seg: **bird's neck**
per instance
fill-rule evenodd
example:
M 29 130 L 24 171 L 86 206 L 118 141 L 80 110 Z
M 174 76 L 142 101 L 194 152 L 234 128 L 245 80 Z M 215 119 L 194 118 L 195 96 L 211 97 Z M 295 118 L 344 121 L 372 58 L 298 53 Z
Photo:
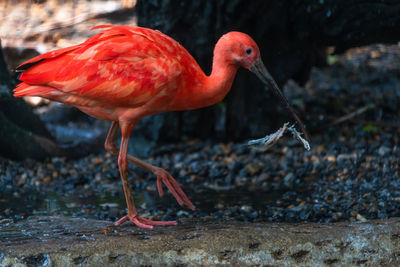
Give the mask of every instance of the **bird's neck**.
M 231 88 L 234 78 L 238 69 L 238 65 L 230 64 L 221 57 L 217 56 L 214 56 L 212 71 L 210 75 L 206 77 L 204 84 L 203 97 L 208 101 L 210 106 L 211 105 L 222 101 Z
M 198 74 L 197 78 L 191 79 L 187 85 L 183 86 L 185 89 L 178 100 L 172 105 L 175 110 L 183 110 L 200 108 L 212 105 L 222 101 L 231 88 L 235 76 L 238 68 L 237 65 L 230 64 L 222 57 L 217 54 L 219 53 L 214 53 L 213 66 L 211 74 L 207 77 L 196 63 L 196 69 L 191 72 Z

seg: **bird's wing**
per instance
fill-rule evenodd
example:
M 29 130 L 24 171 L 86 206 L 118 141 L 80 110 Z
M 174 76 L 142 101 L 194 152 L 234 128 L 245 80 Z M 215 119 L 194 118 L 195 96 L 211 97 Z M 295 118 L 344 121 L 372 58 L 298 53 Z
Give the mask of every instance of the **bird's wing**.
M 123 26 L 104 26 L 110 28 L 92 37 L 85 42 L 76 46 L 58 50 L 41 55 L 21 65 L 17 68 L 23 71 L 19 79 L 27 84 L 33 85 L 48 86 L 61 93 L 73 95 L 92 100 L 99 103 L 122 106 L 138 106 L 147 102 L 155 96 L 171 88 L 176 88 L 177 77 L 182 73 L 183 67 L 177 59 L 175 44 L 176 42 L 162 34 L 152 30 L 137 27 Z M 167 38 L 173 47 L 165 47 L 165 41 L 161 38 Z

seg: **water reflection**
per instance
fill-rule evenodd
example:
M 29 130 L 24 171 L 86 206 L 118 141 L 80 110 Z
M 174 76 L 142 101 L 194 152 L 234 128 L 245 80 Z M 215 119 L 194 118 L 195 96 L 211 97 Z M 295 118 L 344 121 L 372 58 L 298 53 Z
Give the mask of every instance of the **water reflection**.
M 99 219 L 114 220 L 119 217 L 125 212 L 125 199 L 123 194 L 117 195 L 113 195 L 109 193 L 89 192 L 86 194 L 59 194 L 55 192 L 47 193 L 30 192 L 19 196 L 9 195 L 2 196 L 0 199 L 0 219 L 11 218 L 18 220 L 25 218 L 32 215 L 53 216 L 58 215 Z M 167 216 L 178 217 L 204 216 L 211 215 L 217 212 L 235 209 L 238 209 L 246 213 L 250 211 L 264 211 L 268 205 L 282 198 L 284 192 L 274 191 L 251 191 L 245 188 L 241 190 L 219 191 L 206 188 L 202 189 L 196 189 L 196 193 L 189 189 L 185 189 L 192 200 L 196 207 L 196 211 L 187 210 L 179 206 L 171 195 L 169 194 L 160 199 L 156 192 L 151 192 L 144 190 L 135 195 L 135 202 L 137 206 L 143 212 L 154 214 L 166 213 Z

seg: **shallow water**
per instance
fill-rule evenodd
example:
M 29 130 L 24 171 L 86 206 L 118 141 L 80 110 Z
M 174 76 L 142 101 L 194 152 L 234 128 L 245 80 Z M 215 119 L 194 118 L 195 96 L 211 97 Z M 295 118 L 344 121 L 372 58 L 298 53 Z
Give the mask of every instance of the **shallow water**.
M 59 194 L 54 192 L 48 193 L 29 192 L 21 195 L 3 195 L 0 199 L 0 219 L 11 218 L 17 220 L 23 219 L 33 215 L 50 216 L 62 215 L 66 216 L 113 220 L 124 212 L 126 207 L 125 201 L 125 197 L 121 195 L 114 196 L 109 193 L 99 193 L 88 191 L 87 195 L 77 194 Z M 209 189 L 204 189 L 196 194 L 190 190 L 185 190 L 187 194 L 196 207 L 195 211 L 179 207 L 175 200 L 169 193 L 161 198 L 154 192 L 143 191 L 134 193 L 135 203 L 140 213 L 148 212 L 155 214 L 169 210 L 177 210 L 178 216 L 191 217 L 196 215 L 201 216 L 211 215 L 222 210 L 236 207 L 246 212 L 248 209 L 253 210 L 265 210 L 267 205 L 281 199 L 284 192 L 251 191 L 244 189 L 239 191 L 235 190 L 228 190 L 220 191 Z M 172 218 L 176 215 L 169 214 Z
M 41 215 L 52 216 L 56 215 L 73 216 L 79 216 L 87 213 L 88 217 L 94 217 L 89 214 L 98 209 L 106 209 L 108 204 L 113 207 L 116 206 L 122 206 L 124 203 L 124 199 L 119 197 L 111 197 L 111 195 L 102 195 L 97 196 L 93 194 L 87 195 L 70 194 L 64 195 L 53 193 L 47 193 L 47 194 L 35 192 L 29 192 L 20 196 L 8 195 L 3 196 L 0 201 L 0 210 L 6 211 L 0 216 L 17 219 L 22 219 L 32 215 Z

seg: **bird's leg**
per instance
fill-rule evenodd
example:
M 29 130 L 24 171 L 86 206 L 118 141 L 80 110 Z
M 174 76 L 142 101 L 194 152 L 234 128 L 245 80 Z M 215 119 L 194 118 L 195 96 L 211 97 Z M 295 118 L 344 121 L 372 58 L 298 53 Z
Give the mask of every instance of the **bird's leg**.
M 162 197 L 164 193 L 162 186 L 163 182 L 170 191 L 176 199 L 181 206 L 186 205 L 191 209 L 194 210 L 195 208 L 191 201 L 188 198 L 174 178 L 165 170 L 159 167 L 150 164 L 145 162 L 140 159 L 127 154 L 127 160 L 132 163 L 140 167 L 153 173 L 157 178 L 157 187 L 160 197 Z M 118 155 L 118 149 L 115 144 L 115 139 L 118 129 L 119 122 L 113 122 L 108 133 L 105 144 L 105 148 L 110 154 L 114 155 Z
M 128 178 L 128 169 L 127 152 L 129 137 L 131 131 L 134 125 L 128 124 L 122 124 L 121 127 L 122 139 L 119 153 L 118 162 L 122 183 L 127 205 L 128 213 L 127 215 L 118 220 L 115 224 L 117 226 L 129 220 L 138 226 L 143 228 L 152 229 L 154 224 L 155 225 L 165 226 L 170 225 L 174 225 L 178 224 L 174 221 L 153 221 L 139 216 L 135 207 L 130 185 Z M 113 130 L 113 126 L 111 126 L 111 130 Z
M 164 193 L 162 186 L 162 184 L 166 184 L 165 185 L 176 199 L 179 205 L 184 206 L 182 205 L 187 205 L 190 209 L 194 210 L 195 208 L 191 201 L 188 198 L 174 178 L 165 170 L 159 167 L 150 164 L 145 162 L 138 158 L 134 157 L 130 155 L 127 155 L 128 161 L 136 165 L 153 173 L 157 178 L 157 187 L 160 197 L 162 197 Z
M 116 156 L 119 154 L 119 151 L 116 145 L 115 144 L 115 140 L 118 129 L 119 123 L 117 122 L 112 122 L 111 126 L 108 132 L 104 146 L 105 146 L 106 151 L 108 151 L 111 155 Z

